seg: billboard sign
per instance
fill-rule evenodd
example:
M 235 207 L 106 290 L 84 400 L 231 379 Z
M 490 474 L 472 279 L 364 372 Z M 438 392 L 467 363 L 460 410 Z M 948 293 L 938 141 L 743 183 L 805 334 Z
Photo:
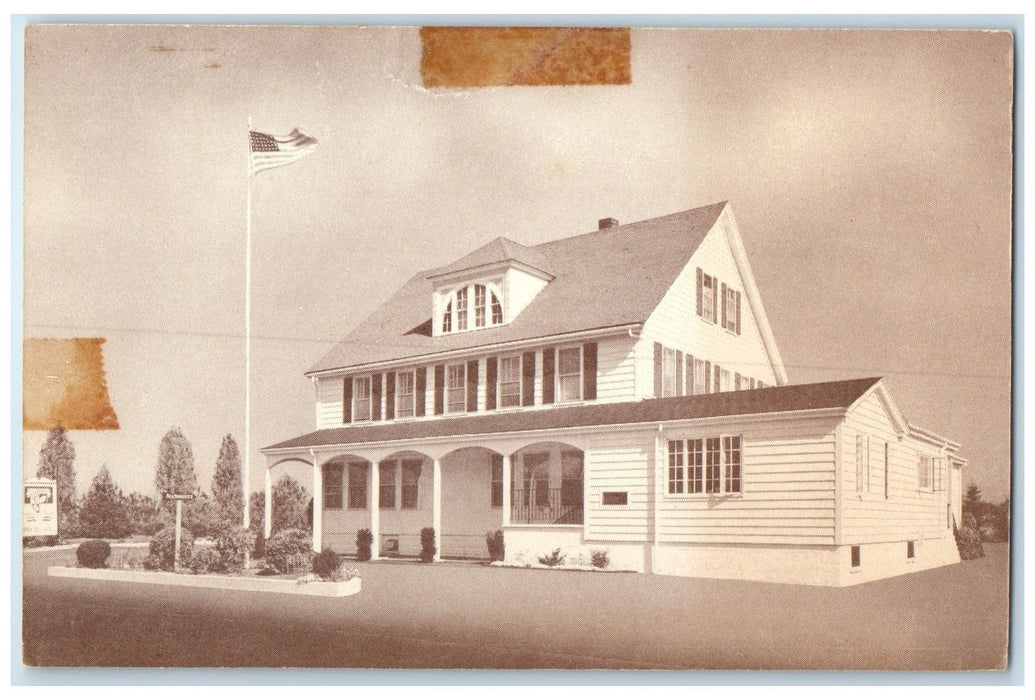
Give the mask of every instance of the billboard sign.
M 23 537 L 44 536 L 54 536 L 58 535 L 57 488 L 56 481 L 51 479 L 37 478 L 23 482 Z

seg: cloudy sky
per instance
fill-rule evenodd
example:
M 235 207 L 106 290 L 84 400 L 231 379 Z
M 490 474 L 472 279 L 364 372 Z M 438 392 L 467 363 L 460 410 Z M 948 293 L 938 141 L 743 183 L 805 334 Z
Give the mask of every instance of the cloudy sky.
M 177 425 L 193 442 L 200 482 L 208 489 L 222 435 L 230 432 L 243 444 L 247 119 L 260 131 L 285 134 L 298 125 L 319 140 L 318 153 L 290 166 L 262 173 L 252 180 L 252 489 L 262 487 L 259 447 L 314 429 L 314 389 L 303 372 L 412 273 L 451 261 L 501 234 L 528 245 L 593 230 L 599 218 L 612 216 L 625 223 L 725 200 L 731 201 L 792 383 L 884 374 L 909 421 L 962 442 L 971 478 L 994 500 L 1009 490 L 1012 36 L 977 32 L 633 30 L 632 85 L 601 87 L 526 87 L 427 92 L 420 84 L 418 29 L 116 26 L 31 27 L 25 41 L 25 336 L 103 336 L 109 392 L 122 429 L 111 432 L 74 432 L 81 491 L 104 462 L 124 489 L 151 492 L 159 439 Z M 28 431 L 23 438 L 26 471 L 33 472 L 44 433 Z

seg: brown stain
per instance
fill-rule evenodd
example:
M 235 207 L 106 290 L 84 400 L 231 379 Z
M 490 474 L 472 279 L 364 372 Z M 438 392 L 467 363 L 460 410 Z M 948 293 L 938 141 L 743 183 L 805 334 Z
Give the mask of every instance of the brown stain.
M 177 48 L 162 44 L 157 45 L 153 45 L 148 47 L 149 51 L 161 53 L 174 52 L 178 50 Z
M 104 367 L 102 347 L 105 338 L 25 338 L 23 346 L 23 430 L 49 430 L 59 424 L 70 430 L 114 430 L 120 427 L 109 398 Z
M 204 64 L 204 67 L 212 69 L 218 69 L 221 67 L 221 63 L 215 62 L 210 63 Z
M 422 43 L 421 73 L 424 86 L 430 88 L 459 88 L 524 85 L 528 86 L 601 85 L 631 84 L 631 36 L 629 28 L 453 27 L 422 27 L 420 31 Z

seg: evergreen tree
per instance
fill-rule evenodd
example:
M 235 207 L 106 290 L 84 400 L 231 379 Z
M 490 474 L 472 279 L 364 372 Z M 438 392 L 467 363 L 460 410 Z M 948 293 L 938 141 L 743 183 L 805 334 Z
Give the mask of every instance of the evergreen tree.
M 191 444 L 179 429 L 174 427 L 167 432 L 161 441 L 155 476 L 155 485 L 160 501 L 166 493 L 188 494 L 197 494 L 198 490 Z M 171 507 L 172 501 L 166 501 L 166 506 Z
M 238 526 L 243 525 L 243 509 L 244 505 L 242 488 L 241 467 L 241 459 L 237 443 L 232 436 L 228 434 L 223 438 L 212 481 L 212 490 L 213 496 L 219 508 L 221 520 L 226 523 Z
M 274 485 L 272 495 L 272 525 L 271 534 L 286 529 L 308 529 L 306 514 L 306 509 L 309 499 L 309 494 L 303 486 L 289 475 L 285 474 Z
M 36 476 L 57 480 L 59 516 L 58 538 L 70 536 L 69 525 L 75 520 L 76 508 L 76 489 L 75 448 L 63 426 L 59 424 L 49 431 L 46 441 L 41 449 Z
M 83 536 L 95 538 L 109 538 L 120 539 L 130 534 L 132 527 L 126 503 L 121 490 L 113 480 L 106 465 L 104 464 L 94 478 L 79 513 L 80 526 Z

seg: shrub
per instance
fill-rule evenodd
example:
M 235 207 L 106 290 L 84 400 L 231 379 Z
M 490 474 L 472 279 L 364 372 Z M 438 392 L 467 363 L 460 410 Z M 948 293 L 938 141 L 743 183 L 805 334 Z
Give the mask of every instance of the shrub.
M 561 549 L 557 547 L 550 555 L 540 556 L 538 558 L 539 563 L 547 566 L 552 567 L 562 564 L 565 560 L 565 555 L 561 554 Z
M 434 528 L 422 528 L 420 536 L 421 546 L 420 561 L 426 563 L 433 561 L 436 553 L 435 534 Z
M 607 568 L 610 562 L 609 555 L 607 550 L 592 550 L 591 555 L 592 564 L 596 568 L 603 569 Z
M 337 553 L 332 548 L 325 548 L 322 552 L 312 554 L 312 571 L 320 578 L 324 580 L 334 580 L 333 576 L 336 570 L 339 566 L 339 558 Z
M 266 544 L 266 563 L 281 573 L 296 573 L 300 567 L 308 570 L 310 562 L 311 539 L 308 533 L 300 529 L 289 529 L 279 531 L 270 538 Z M 299 562 L 304 558 L 304 566 Z
M 253 543 L 254 533 L 250 530 L 236 525 L 223 525 L 216 530 L 215 537 L 215 549 L 221 559 L 223 569 L 233 573 L 240 572 L 244 567 L 246 556 Z
M 372 533 L 370 529 L 359 529 L 356 538 L 357 552 L 356 556 L 358 561 L 369 561 L 371 557 Z
M 203 574 L 215 571 L 220 571 L 222 568 L 222 558 L 218 551 L 213 548 L 202 548 L 195 553 L 190 563 L 190 569 L 195 574 Z
M 981 533 L 976 519 L 974 515 L 968 513 L 963 516 L 962 527 L 956 531 L 957 544 L 961 559 L 966 560 L 970 560 L 980 558 L 984 556 L 984 552 L 981 542 Z
M 106 563 L 111 553 L 111 548 L 107 541 L 97 539 L 84 542 L 77 547 L 76 554 L 77 560 L 80 566 L 93 569 L 106 568 Z
M 486 533 L 486 542 L 489 554 L 490 561 L 503 561 L 505 552 L 503 532 L 501 530 L 491 531 Z
M 150 540 L 149 547 L 149 555 L 145 563 L 145 569 L 172 571 L 174 567 L 175 527 L 165 527 Z M 180 562 L 187 565 L 192 561 L 193 547 L 193 535 L 187 528 L 181 528 L 180 557 Z

